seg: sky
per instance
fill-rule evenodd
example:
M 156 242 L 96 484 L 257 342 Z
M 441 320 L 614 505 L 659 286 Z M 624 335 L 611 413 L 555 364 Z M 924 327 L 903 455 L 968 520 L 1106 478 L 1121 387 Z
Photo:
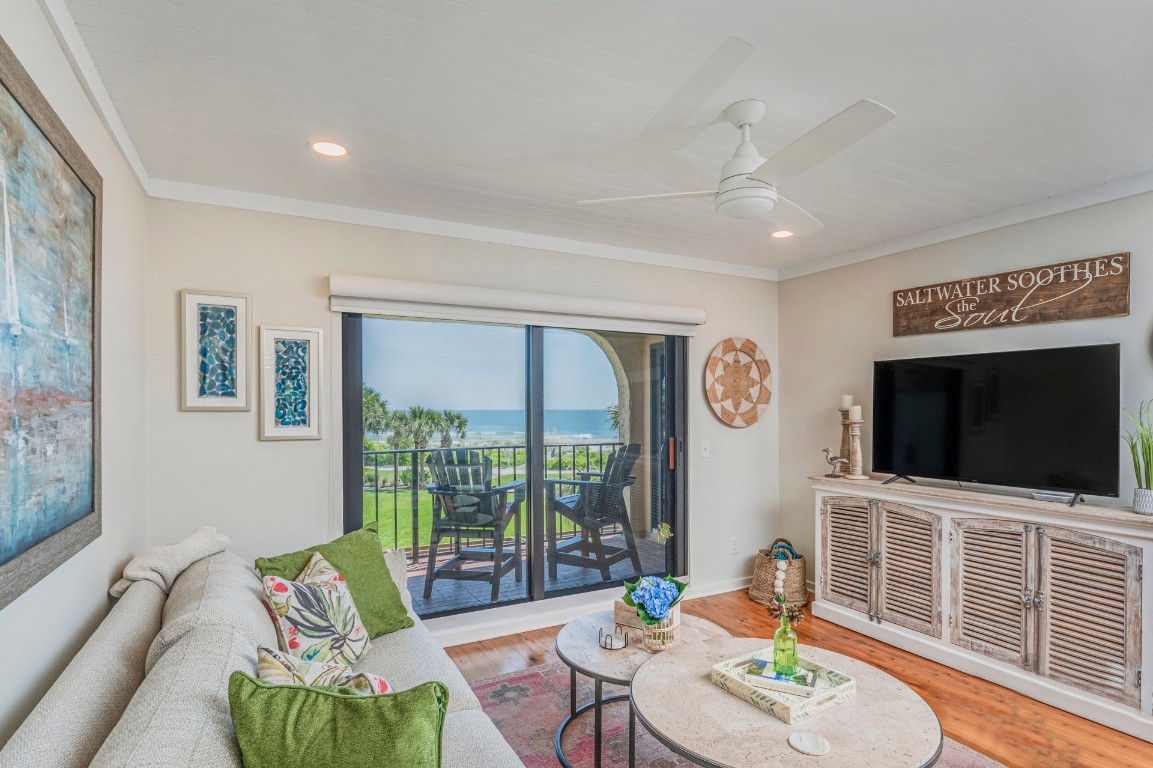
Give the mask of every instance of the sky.
M 523 327 L 373 318 L 365 317 L 363 325 L 363 381 L 378 390 L 393 410 L 418 405 L 437 410 L 522 409 L 525 403 L 525 331 Z M 615 378 L 607 357 L 588 336 L 572 331 L 546 328 L 544 342 L 544 368 L 545 408 L 552 409 L 602 409 L 618 400 Z

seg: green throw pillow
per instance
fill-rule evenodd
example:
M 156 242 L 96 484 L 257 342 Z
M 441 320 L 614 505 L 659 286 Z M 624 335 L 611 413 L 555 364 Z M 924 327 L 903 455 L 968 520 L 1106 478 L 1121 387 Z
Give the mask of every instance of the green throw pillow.
M 449 693 L 444 683 L 428 682 L 399 693 L 359 696 L 302 686 L 269 684 L 236 670 L 229 679 L 229 703 L 244 768 L 363 768 L 367 766 L 392 766 L 408 768 L 439 768 L 441 761 L 441 740 Z
M 255 567 L 262 576 L 275 576 L 293 582 L 308 564 L 314 552 L 318 552 L 343 576 L 369 636 L 374 637 L 414 625 L 401 600 L 399 591 L 388 570 L 379 541 L 376 522 L 360 530 L 346 535 L 329 543 L 310 547 L 301 551 L 256 560 Z

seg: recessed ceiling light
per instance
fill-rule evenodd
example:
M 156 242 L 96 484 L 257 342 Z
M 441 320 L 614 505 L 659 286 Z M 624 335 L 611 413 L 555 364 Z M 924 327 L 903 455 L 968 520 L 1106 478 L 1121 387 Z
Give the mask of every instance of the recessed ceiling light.
M 793 232 L 786 230 L 778 230 L 771 233 L 771 236 L 775 238 L 786 238 L 791 237 L 795 234 Z
M 327 157 L 341 157 L 347 155 L 347 149 L 341 144 L 335 142 L 324 140 L 316 141 L 311 144 L 312 149 L 318 153 Z

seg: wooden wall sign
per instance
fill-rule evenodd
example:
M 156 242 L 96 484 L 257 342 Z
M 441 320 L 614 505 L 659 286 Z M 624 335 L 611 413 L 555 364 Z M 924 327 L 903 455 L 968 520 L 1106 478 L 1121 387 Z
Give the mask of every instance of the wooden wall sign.
M 1104 317 L 1128 316 L 1130 300 L 1130 253 L 1110 255 L 894 291 L 893 296 L 893 335 L 902 336 Z

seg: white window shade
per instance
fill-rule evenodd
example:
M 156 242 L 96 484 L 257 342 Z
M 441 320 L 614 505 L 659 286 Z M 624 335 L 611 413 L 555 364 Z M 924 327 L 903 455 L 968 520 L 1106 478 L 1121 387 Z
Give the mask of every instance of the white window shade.
M 330 306 L 333 312 L 547 326 L 579 329 L 621 331 L 689 336 L 706 320 L 706 311 L 701 308 L 645 303 L 578 296 L 344 275 L 330 275 Z

